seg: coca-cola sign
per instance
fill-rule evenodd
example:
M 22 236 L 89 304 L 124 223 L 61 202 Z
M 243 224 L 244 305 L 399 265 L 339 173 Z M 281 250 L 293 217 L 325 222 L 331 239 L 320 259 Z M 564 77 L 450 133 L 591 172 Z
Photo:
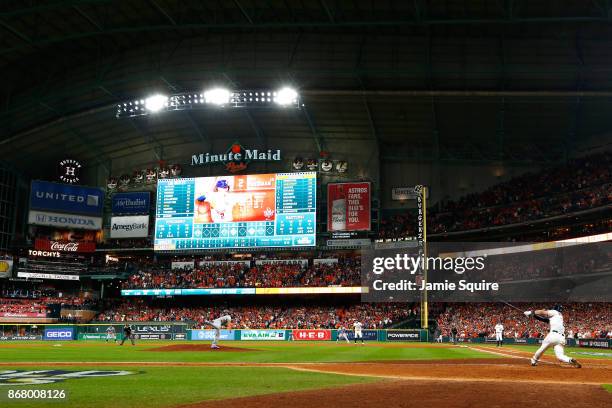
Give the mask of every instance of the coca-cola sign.
M 43 239 L 35 239 L 35 250 L 48 251 L 66 252 L 73 253 L 90 253 L 95 251 L 95 242 L 79 241 L 59 241 Z

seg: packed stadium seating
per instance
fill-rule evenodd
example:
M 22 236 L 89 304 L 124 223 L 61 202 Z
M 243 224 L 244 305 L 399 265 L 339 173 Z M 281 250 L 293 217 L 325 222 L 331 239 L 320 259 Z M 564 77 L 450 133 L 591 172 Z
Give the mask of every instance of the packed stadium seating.
M 573 160 L 566 165 L 544 170 L 534 173 L 528 173 L 491 187 L 483 192 L 466 195 L 458 200 L 443 203 L 437 208 L 431 210 L 428 219 L 428 233 L 433 234 L 480 229 L 481 228 L 506 225 L 558 216 L 612 204 L 612 153 L 603 153 Z M 381 224 L 379 238 L 384 239 L 401 238 L 414 235 L 416 222 L 414 213 L 407 212 L 402 214 L 391 214 Z
M 123 289 L 147 288 L 195 288 L 218 287 L 281 287 L 304 286 L 329 286 L 333 285 L 350 286 L 360 285 L 360 265 L 358 261 L 350 261 L 346 260 L 336 265 L 321 264 L 303 268 L 299 265 L 275 264 L 270 264 L 247 267 L 243 265 L 214 266 L 200 267 L 190 270 L 171 269 L 169 265 L 150 265 L 141 267 L 138 272 L 131 275 L 123 285 Z
M 459 338 L 490 337 L 494 332 L 494 326 L 501 321 L 505 330 L 505 337 L 520 338 L 539 338 L 548 333 L 548 326 L 532 318 L 527 318 L 520 312 L 503 303 L 455 303 L 444 305 L 444 310 L 437 318 L 437 323 L 442 335 L 448 336 L 453 327 L 457 328 Z M 612 338 L 612 305 L 608 303 L 573 303 L 564 305 L 565 326 L 569 338 Z M 551 304 L 532 303 L 522 304 L 515 305 L 524 310 L 551 309 Z
M 273 306 L 259 305 L 233 306 L 229 305 L 206 307 L 174 307 L 170 305 L 153 307 L 143 300 L 137 301 L 132 299 L 116 303 L 99 314 L 95 320 L 107 322 L 112 321 L 120 322 L 125 321 L 184 321 L 193 322 L 195 326 L 201 326 L 204 321 L 213 319 L 226 312 L 232 316 L 234 328 L 335 328 L 341 325 L 348 326 L 356 319 L 363 323 L 365 328 L 382 328 L 407 319 L 411 316 L 417 316 L 419 312 L 418 306 L 392 303 L 366 303 L 341 306 Z

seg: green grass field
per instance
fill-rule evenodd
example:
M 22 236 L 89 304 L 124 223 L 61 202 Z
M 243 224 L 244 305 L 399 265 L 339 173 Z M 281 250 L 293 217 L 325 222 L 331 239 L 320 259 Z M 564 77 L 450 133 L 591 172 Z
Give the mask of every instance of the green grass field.
M 128 345 L 118 346 L 112 343 L 78 341 L 80 342 L 48 342 L 14 343 L 15 347 L 6 349 L 0 348 L 0 361 L 23 362 L 91 361 L 102 362 L 125 361 L 151 362 L 155 361 L 172 362 L 226 362 L 271 363 L 328 362 L 374 361 L 383 360 L 420 360 L 466 358 L 493 358 L 497 356 L 481 353 L 465 348 L 403 348 L 398 345 L 385 343 L 368 343 L 364 346 L 352 344 L 327 342 L 225 342 L 227 346 L 254 350 L 257 352 L 230 353 L 220 352 L 163 352 L 146 350 L 177 344 L 194 344 L 199 342 L 182 342 L 152 341 L 140 342 L 135 346 Z M 5 348 L 10 343 L 4 343 Z
M 147 351 L 159 347 L 181 344 L 206 344 L 195 342 L 142 341 L 135 346 L 92 341 L 73 342 L 0 343 L 0 379 L 3 371 L 65 370 L 70 371 L 99 370 L 117 370 L 130 371 L 129 375 L 107 377 L 77 378 L 44 385 L 21 385 L 0 380 L 0 407 L 59 407 L 63 408 L 120 406 L 125 407 L 141 407 L 146 400 L 146 407 L 170 407 L 201 401 L 312 389 L 319 389 L 351 384 L 383 381 L 379 378 L 298 371 L 284 367 L 239 366 L 158 366 L 143 364 L 156 362 L 179 363 L 283 363 L 361 362 L 407 360 L 472 359 L 496 359 L 500 356 L 463 347 L 439 347 L 382 343 L 369 343 L 364 346 L 351 344 L 292 342 L 227 342 L 222 345 L 255 350 L 242 352 L 182 351 Z M 8 390 L 33 389 L 66 390 L 67 401 L 20 401 L 7 399 Z M 58 366 L 53 362 L 76 363 Z M 29 366 L 18 366 L 26 361 L 34 364 Z M 96 367 L 97 362 L 107 364 Z M 520 350 L 532 350 L 522 346 Z M 123 364 L 114 366 L 115 362 Z

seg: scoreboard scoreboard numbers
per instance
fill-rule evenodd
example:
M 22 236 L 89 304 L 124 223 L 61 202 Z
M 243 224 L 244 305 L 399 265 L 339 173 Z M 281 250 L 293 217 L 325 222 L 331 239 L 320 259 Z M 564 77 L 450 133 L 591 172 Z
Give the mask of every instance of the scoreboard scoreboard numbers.
M 317 185 L 316 172 L 243 175 L 158 180 L 154 249 L 166 251 L 208 249 L 274 247 L 315 246 L 316 242 L 316 195 Z

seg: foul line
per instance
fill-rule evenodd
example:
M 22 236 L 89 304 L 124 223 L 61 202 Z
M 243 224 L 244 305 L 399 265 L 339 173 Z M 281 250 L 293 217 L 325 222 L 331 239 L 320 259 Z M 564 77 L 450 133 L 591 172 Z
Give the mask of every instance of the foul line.
M 337 371 L 319 370 L 318 369 L 292 366 L 285 367 L 287 368 L 298 371 L 321 373 L 361 377 L 367 377 L 400 380 L 423 381 L 438 382 L 442 381 L 465 382 L 507 383 L 509 382 L 520 383 L 554 384 L 577 385 L 590 385 L 601 386 L 602 382 L 582 381 L 568 381 L 546 380 L 535 380 L 531 379 L 527 380 L 515 379 L 477 378 L 438 377 L 440 376 L 433 377 L 402 375 L 388 375 L 378 374 L 356 373 L 349 373 Z

